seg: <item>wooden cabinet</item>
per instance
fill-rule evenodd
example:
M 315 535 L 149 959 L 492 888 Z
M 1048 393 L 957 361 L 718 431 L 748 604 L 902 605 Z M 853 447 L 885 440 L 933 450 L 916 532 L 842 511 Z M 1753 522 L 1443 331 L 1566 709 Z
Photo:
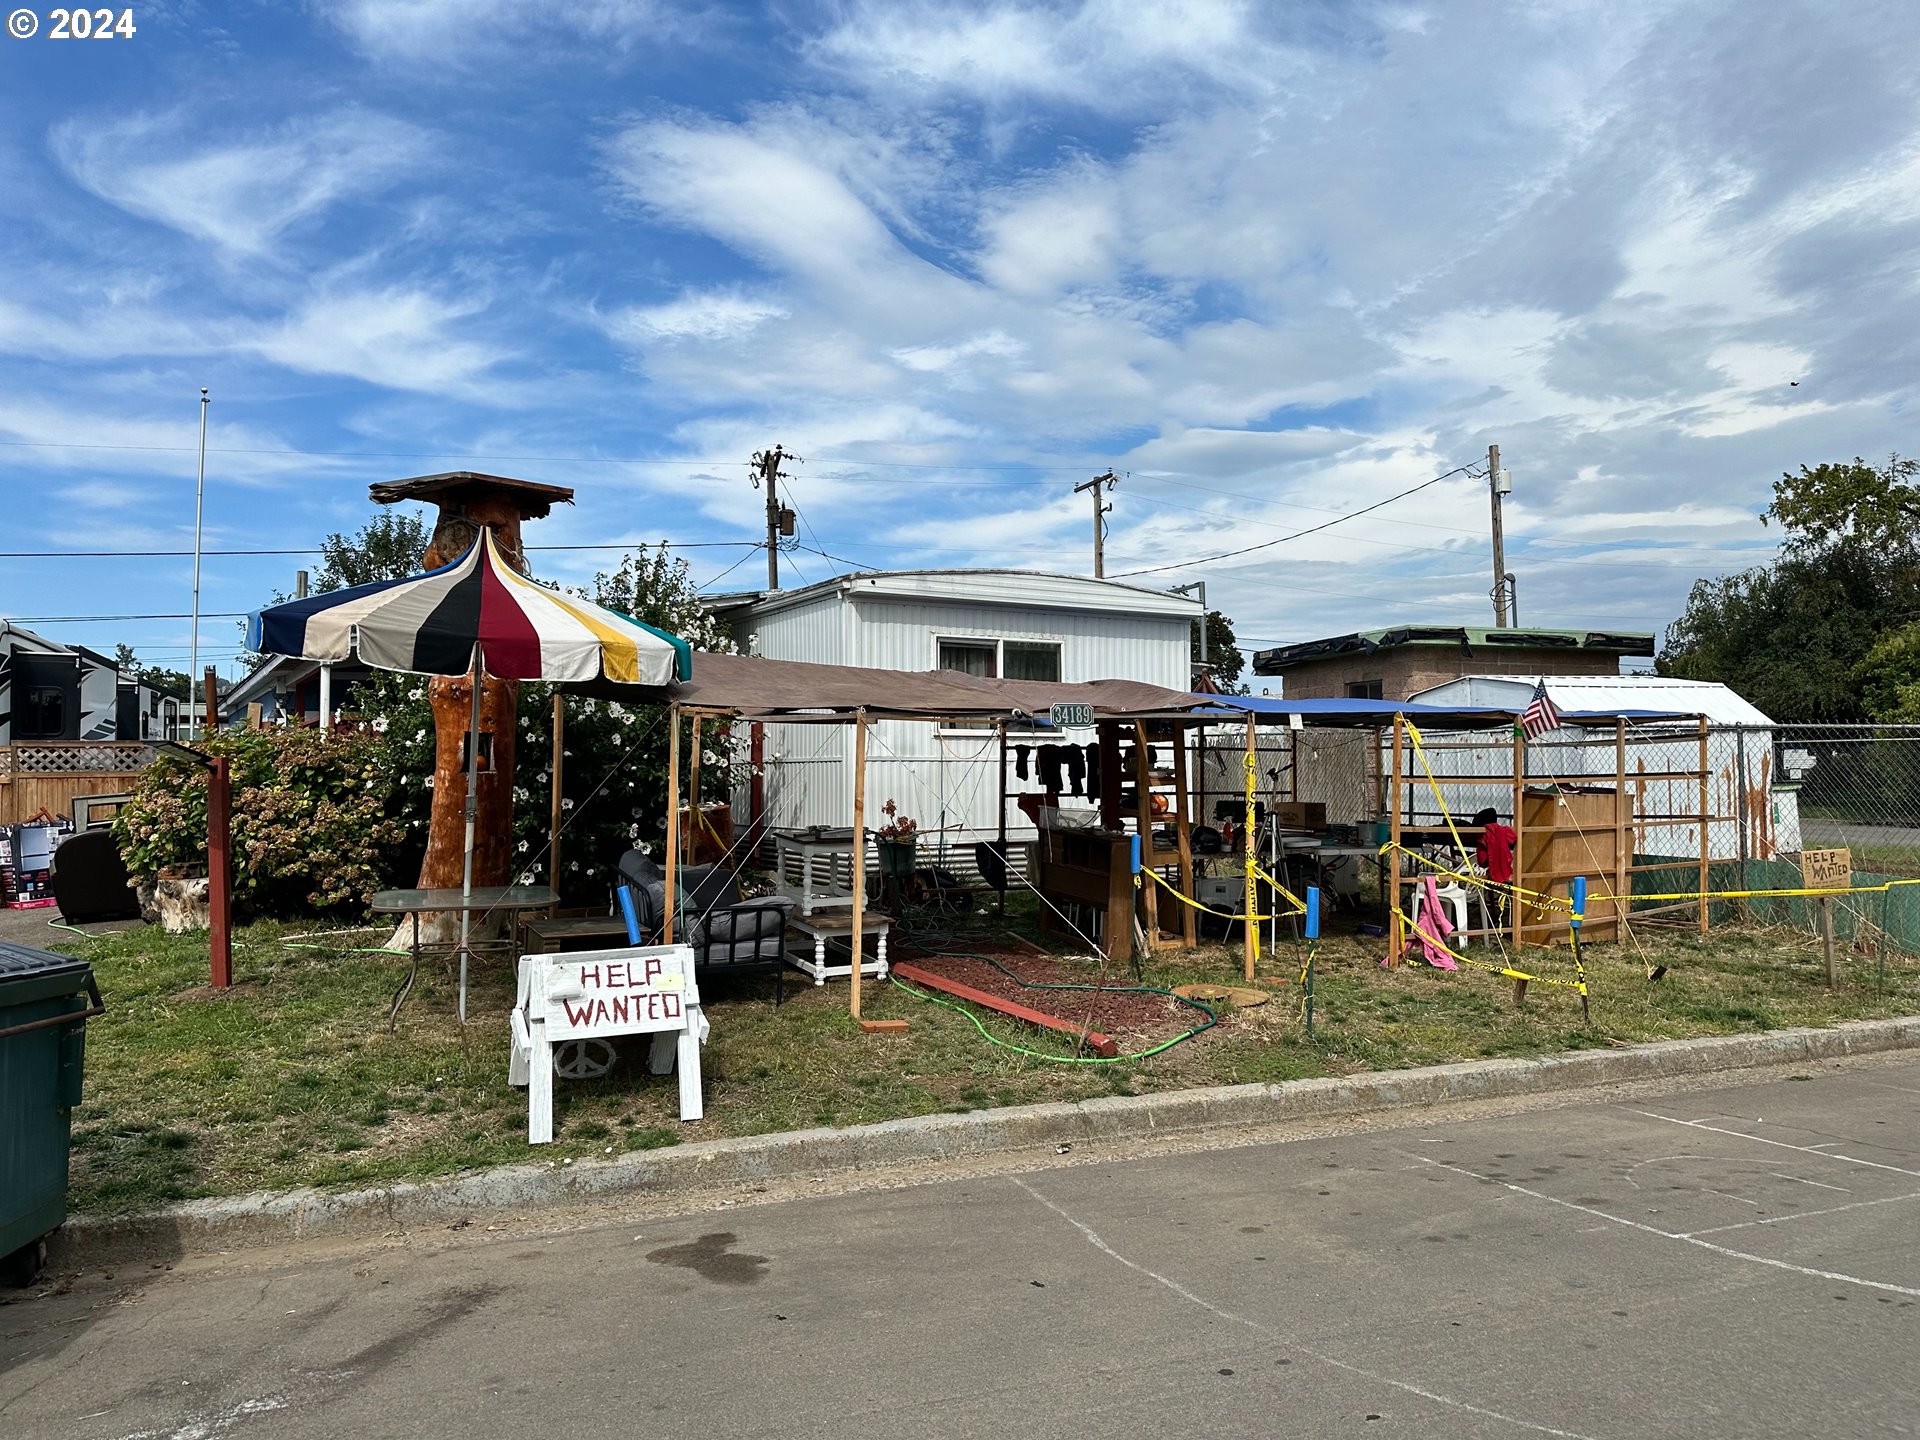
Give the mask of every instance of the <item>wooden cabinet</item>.
M 1518 881 L 1525 890 L 1568 897 L 1573 878 L 1587 877 L 1589 897 L 1613 894 L 1618 878 L 1631 859 L 1622 849 L 1630 843 L 1622 830 L 1618 790 L 1609 788 L 1529 788 L 1523 792 L 1519 822 Z M 1522 910 L 1523 944 L 1564 943 L 1571 927 L 1564 909 L 1528 904 Z M 1590 898 L 1583 924 L 1583 940 L 1612 940 L 1618 938 L 1618 905 Z
M 1103 916 L 1100 939 L 1110 959 L 1123 964 L 1132 953 L 1134 891 L 1131 869 L 1131 837 L 1100 831 L 1064 829 L 1041 830 L 1034 848 L 1035 883 L 1041 894 L 1053 903 L 1043 903 L 1040 912 L 1041 929 L 1058 932 L 1069 928 L 1054 911 L 1054 904 L 1078 904 L 1099 911 Z

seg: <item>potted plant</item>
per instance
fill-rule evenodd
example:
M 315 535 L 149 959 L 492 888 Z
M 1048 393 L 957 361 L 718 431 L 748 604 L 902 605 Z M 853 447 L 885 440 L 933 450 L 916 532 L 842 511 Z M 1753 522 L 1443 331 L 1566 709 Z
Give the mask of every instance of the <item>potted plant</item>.
M 915 869 L 917 824 L 913 819 L 900 813 L 894 800 L 888 799 L 883 807 L 886 820 L 875 832 L 878 850 L 879 869 L 883 876 L 897 880 L 909 878 Z

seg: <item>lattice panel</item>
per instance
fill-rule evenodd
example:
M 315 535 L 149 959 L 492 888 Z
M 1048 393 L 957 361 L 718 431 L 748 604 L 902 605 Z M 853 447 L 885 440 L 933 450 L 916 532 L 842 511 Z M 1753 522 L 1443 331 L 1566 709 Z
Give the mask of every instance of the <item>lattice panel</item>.
M 21 744 L 0 748 L 0 775 L 119 774 L 138 771 L 151 763 L 155 753 L 150 745 L 137 742 L 49 742 Z

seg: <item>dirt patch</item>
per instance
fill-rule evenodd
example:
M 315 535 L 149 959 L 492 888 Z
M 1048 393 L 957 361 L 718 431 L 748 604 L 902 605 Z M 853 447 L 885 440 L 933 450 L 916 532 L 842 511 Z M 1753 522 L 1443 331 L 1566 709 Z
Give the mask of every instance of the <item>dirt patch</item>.
M 170 1003 L 187 1004 L 219 1000 L 245 999 L 263 989 L 259 983 L 252 981 L 240 981 L 224 989 L 216 989 L 209 985 L 200 985 L 176 992 L 167 997 Z

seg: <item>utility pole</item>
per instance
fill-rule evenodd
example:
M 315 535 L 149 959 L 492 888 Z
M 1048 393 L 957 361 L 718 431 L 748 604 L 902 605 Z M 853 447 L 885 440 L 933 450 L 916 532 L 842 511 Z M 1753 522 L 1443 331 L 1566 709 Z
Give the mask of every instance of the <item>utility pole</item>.
M 1508 627 L 1507 576 L 1504 557 L 1503 497 L 1511 489 L 1501 470 L 1499 445 L 1489 445 L 1488 458 L 1488 474 L 1490 490 L 1492 523 L 1493 573 L 1494 582 L 1492 591 L 1496 628 Z
M 1091 490 L 1093 502 L 1093 542 L 1094 574 L 1095 578 L 1104 578 L 1104 560 L 1103 549 L 1105 529 L 1104 515 L 1113 510 L 1110 502 L 1102 503 L 1102 487 L 1110 488 L 1117 485 L 1118 478 L 1110 467 L 1106 472 L 1074 487 L 1074 494 Z
M 772 449 L 754 454 L 752 458 L 752 472 L 756 488 L 764 482 L 766 496 L 768 586 L 771 591 L 779 589 L 778 566 L 779 541 L 783 537 L 792 537 L 795 533 L 795 512 L 780 505 L 777 492 L 777 481 L 790 477 L 780 469 L 782 462 L 788 460 L 801 461 L 801 457 L 785 453 L 777 443 Z

